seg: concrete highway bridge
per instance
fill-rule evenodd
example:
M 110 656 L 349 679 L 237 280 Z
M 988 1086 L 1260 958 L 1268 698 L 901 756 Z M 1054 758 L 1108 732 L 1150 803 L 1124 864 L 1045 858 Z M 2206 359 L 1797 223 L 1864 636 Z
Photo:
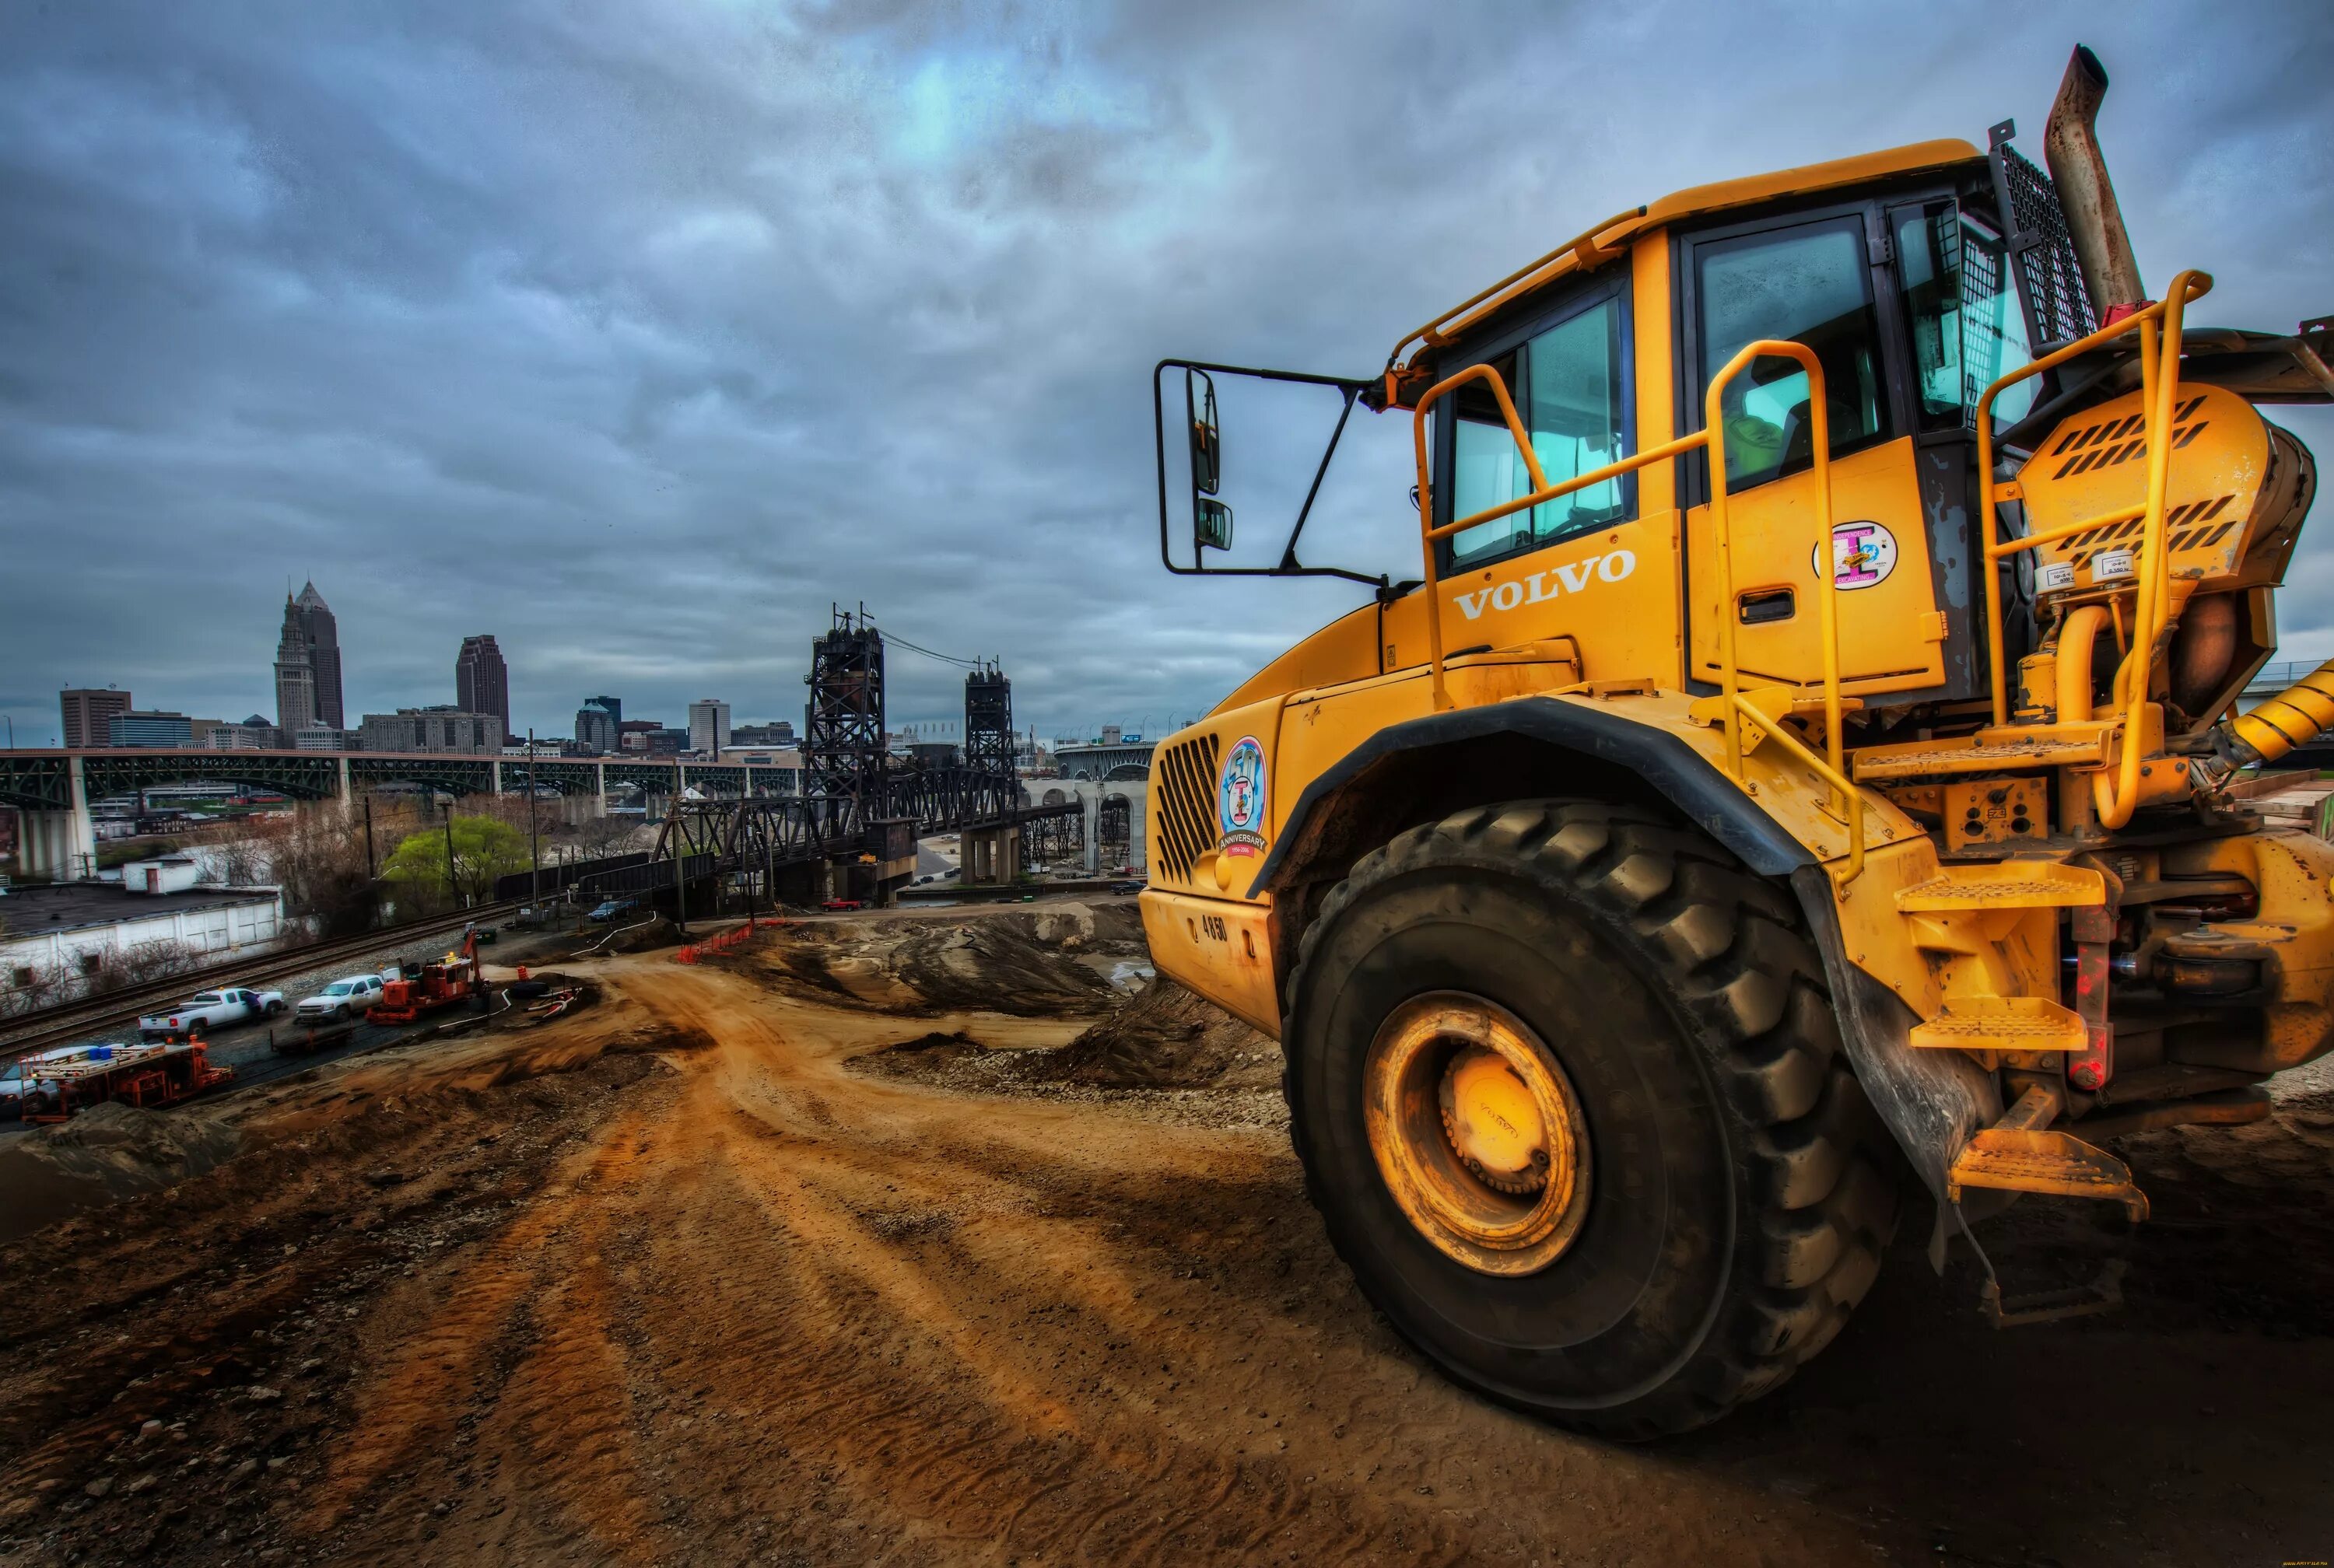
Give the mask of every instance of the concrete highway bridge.
M 857 896 L 879 897 L 912 874 L 917 837 L 958 832 L 967 875 L 1001 882 L 1018 874 L 1024 846 L 1066 850 L 1095 809 L 1072 799 L 1038 800 L 1009 773 L 993 775 L 960 766 L 891 768 L 859 794 L 803 797 L 798 769 L 668 759 L 518 757 L 469 754 L 116 749 L 0 751 L 0 803 L 19 808 L 21 827 L 17 871 L 33 880 L 72 880 L 93 871 L 95 842 L 91 801 L 163 785 L 198 782 L 228 784 L 307 802 L 348 801 L 386 784 L 427 788 L 460 797 L 540 788 L 603 803 L 609 790 L 636 785 L 676 803 L 662 821 L 655 851 L 543 871 L 537 884 L 545 894 L 574 884 L 586 893 L 637 893 L 755 872 L 768 889 L 786 880 L 796 898 L 848 885 Z
M 739 798 L 793 791 L 799 774 L 794 769 L 672 759 L 520 757 L 450 754 L 121 748 L 0 750 L 0 803 L 20 809 L 22 827 L 18 870 L 31 876 L 62 880 L 82 874 L 96 850 L 90 801 L 162 785 L 209 781 L 274 792 L 299 801 L 352 801 L 366 791 L 391 784 L 425 787 L 459 796 L 525 790 L 531 772 L 536 787 L 603 802 L 608 791 L 632 785 L 677 796 L 692 788 L 708 796 Z

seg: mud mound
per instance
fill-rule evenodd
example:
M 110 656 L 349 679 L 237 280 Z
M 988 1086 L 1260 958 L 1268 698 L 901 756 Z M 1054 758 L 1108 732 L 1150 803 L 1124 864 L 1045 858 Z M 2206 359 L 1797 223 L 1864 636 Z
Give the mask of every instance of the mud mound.
M 1278 1087 L 1281 1059 L 1277 1042 L 1169 978 L 1156 976 L 1116 1011 L 1058 1051 L 1029 1054 L 1028 1076 L 1106 1087 Z
M 1037 1091 L 1058 1085 L 1104 1090 L 1200 1090 L 1275 1091 L 1279 1085 L 1280 1057 L 1276 1042 L 1169 979 L 1154 978 L 1139 994 L 1064 1046 L 1049 1049 L 994 1049 L 966 1032 L 928 1034 L 855 1061 L 862 1070 L 953 1088 L 994 1092 Z
M 241 1140 L 236 1130 L 214 1116 L 188 1109 L 158 1111 L 104 1102 L 65 1121 L 11 1139 L 0 1147 L 0 1243 L 14 1240 L 80 1209 L 174 1186 L 213 1169 L 235 1154 Z
M 1049 909 L 1034 917 L 1041 940 L 1057 941 L 1074 934 L 1099 951 L 1147 952 L 1147 942 L 1138 909 L 1132 899 L 1114 901 L 1083 902 Z
M 1104 975 L 1084 961 L 1086 956 L 1124 951 L 1126 940 L 1113 923 L 1106 936 L 1089 911 L 1076 907 L 1042 913 L 990 916 L 953 922 L 906 919 L 820 922 L 792 928 L 776 942 L 719 960 L 743 970 L 766 976 L 791 993 L 827 1003 L 915 1017 L 973 1009 L 1033 1018 L 1097 1014 L 1110 1006 L 1117 994 Z
M 585 935 L 564 957 L 573 960 L 643 952 L 680 945 L 679 930 L 670 919 L 659 914 L 630 928 L 621 925 L 610 930 Z

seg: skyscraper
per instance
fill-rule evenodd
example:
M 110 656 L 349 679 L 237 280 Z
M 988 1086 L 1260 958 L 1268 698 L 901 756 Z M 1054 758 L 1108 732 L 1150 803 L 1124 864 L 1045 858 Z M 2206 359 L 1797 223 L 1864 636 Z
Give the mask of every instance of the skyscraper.
M 104 688 L 66 688 L 60 693 L 63 746 L 68 748 L 103 747 L 110 744 L 108 722 L 112 715 L 129 712 L 133 705 L 130 692 Z
M 344 706 L 341 654 L 338 645 L 336 620 L 311 581 L 305 583 L 294 601 L 308 651 L 313 678 L 315 721 L 333 728 L 344 728 Z
M 311 659 L 307 633 L 294 597 L 287 593 L 275 669 L 278 712 L 277 726 L 287 738 L 300 728 L 313 726 L 317 718 L 315 671 Z
M 468 713 L 497 715 L 504 731 L 497 743 L 510 736 L 510 708 L 506 662 L 492 634 L 466 637 L 458 656 L 456 674 L 457 694 L 456 708 Z

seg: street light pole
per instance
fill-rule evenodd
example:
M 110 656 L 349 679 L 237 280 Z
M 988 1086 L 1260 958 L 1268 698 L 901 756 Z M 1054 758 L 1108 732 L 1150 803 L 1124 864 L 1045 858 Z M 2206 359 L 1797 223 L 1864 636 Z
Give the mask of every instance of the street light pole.
M 454 842 L 451 832 L 451 819 L 453 813 L 453 797 L 449 794 L 445 809 L 444 827 L 448 858 L 448 879 L 449 892 L 457 907 L 460 907 L 463 901 L 455 873 L 455 856 Z
M 527 741 L 528 750 L 527 783 L 529 804 L 531 861 L 530 889 L 530 906 L 539 913 L 539 837 L 536 820 L 537 802 L 535 765 L 535 737 L 530 726 Z

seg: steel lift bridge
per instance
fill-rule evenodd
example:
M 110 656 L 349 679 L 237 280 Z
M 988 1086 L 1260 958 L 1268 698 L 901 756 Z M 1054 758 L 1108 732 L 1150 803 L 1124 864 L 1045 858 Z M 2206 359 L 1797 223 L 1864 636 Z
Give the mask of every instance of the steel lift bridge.
M 884 639 L 862 611 L 836 611 L 832 630 L 815 640 L 801 794 L 672 802 L 647 861 L 590 874 L 578 884 L 579 897 L 648 897 L 684 919 L 690 909 L 708 913 L 726 892 L 801 904 L 844 897 L 879 905 L 915 875 L 917 839 L 950 832 L 960 835 L 961 878 L 968 884 L 1010 882 L 1029 854 L 1059 855 L 1081 842 L 1084 807 L 1075 800 L 1046 806 L 1026 803 L 1016 767 L 1009 679 L 993 664 L 979 664 L 966 675 L 965 739 L 960 761 L 938 765 L 889 755 L 884 743 Z

